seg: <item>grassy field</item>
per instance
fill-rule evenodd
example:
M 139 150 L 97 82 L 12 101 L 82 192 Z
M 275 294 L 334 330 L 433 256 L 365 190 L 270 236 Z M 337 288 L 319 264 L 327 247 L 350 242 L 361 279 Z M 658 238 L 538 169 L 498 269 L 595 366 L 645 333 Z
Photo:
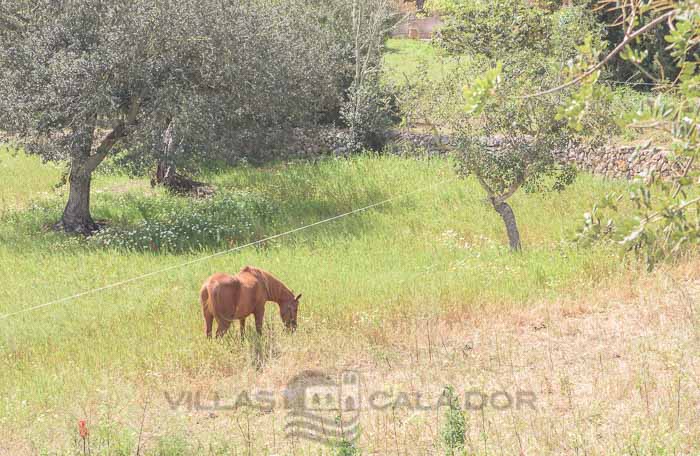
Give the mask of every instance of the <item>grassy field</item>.
M 60 216 L 68 192 L 61 179 L 66 166 L 43 163 L 20 152 L 4 149 L 0 151 L 0 382 L 0 455 L 37 454 L 181 455 L 218 454 L 619 454 L 648 455 L 696 454 L 700 453 L 700 313 L 700 264 L 694 256 L 647 275 L 634 260 L 621 257 L 615 245 L 583 249 L 570 242 L 594 200 L 625 185 L 584 175 L 562 193 L 517 195 L 512 199 L 525 247 L 521 255 L 509 253 L 503 225 L 474 181 L 457 179 L 449 159 L 417 160 L 375 155 L 213 171 L 197 177 L 218 187 L 215 197 L 199 200 L 173 196 L 105 167 L 95 177 L 92 196 L 93 217 L 106 221 L 108 228 L 89 239 L 66 237 L 48 229 Z M 235 329 L 223 341 L 205 339 L 197 291 L 206 277 L 217 270 L 234 273 L 248 263 L 270 270 L 302 296 L 299 329 L 293 336 L 283 332 L 275 304 L 269 304 L 264 337 L 241 341 Z M 332 438 L 329 446 L 286 434 L 293 416 L 285 406 L 293 379 L 319 373 L 334 380 L 346 370 L 359 375 L 359 437 L 352 445 Z M 462 62 L 446 59 L 424 42 L 389 39 L 385 60 L 388 80 L 402 85 L 423 71 L 437 81 Z M 487 396 L 487 405 L 451 413 L 440 401 L 447 386 L 462 399 Z M 248 247 L 248 243 L 378 203 L 375 207 Z M 328 441 L 340 415 L 327 410 L 321 435 Z M 90 436 L 83 441 L 77 426 L 84 419 Z M 121 283 L 114 287 L 59 302 L 63 298 Z M 504 407 L 503 397 L 527 399 Z
M 562 194 L 517 195 L 513 201 L 526 249 L 519 255 L 508 253 L 503 226 L 473 181 L 456 179 L 451 163 L 442 159 L 420 161 L 380 156 L 224 170 L 198 177 L 216 184 L 219 191 L 214 198 L 197 202 L 151 189 L 146 181 L 115 175 L 98 175 L 93 190 L 93 216 L 110 221 L 106 232 L 88 240 L 68 238 L 45 228 L 59 217 L 67 188 L 55 187 L 62 169 L 7 150 L 0 153 L 2 175 L 0 221 L 0 314 L 7 314 L 186 262 L 397 196 L 386 204 L 253 247 L 178 267 L 125 285 L 0 320 L 0 454 L 84 454 L 76 423 L 87 420 L 91 454 L 353 454 L 350 447 L 326 447 L 298 438 L 283 438 L 287 410 L 237 406 L 232 410 L 173 409 L 168 399 L 187 391 L 231 401 L 242 391 L 281 391 L 293 376 L 313 368 L 333 375 L 346 369 L 360 372 L 364 396 L 380 390 L 435 399 L 446 385 L 458 391 L 530 391 L 537 397 L 536 410 L 490 408 L 466 413 L 466 454 L 688 454 L 698 451 L 698 323 L 692 311 L 697 300 L 697 263 L 694 259 L 652 275 L 640 274 L 636 263 L 621 259 L 614 248 L 579 249 L 569 242 L 590 202 L 623 184 L 583 176 Z M 269 269 L 302 296 L 299 331 L 291 336 L 282 331 L 277 310 L 269 304 L 265 339 L 240 342 L 236 331 L 223 341 L 205 340 L 197 294 L 202 281 L 214 271 L 235 272 L 247 263 Z M 453 424 L 445 419 L 444 409 L 426 410 L 395 403 L 385 409 L 361 408 L 358 447 L 366 454 L 446 454 L 444 432 Z
M 458 59 L 443 55 L 433 46 L 429 43 L 417 40 L 399 39 L 388 39 L 384 59 L 384 67 L 386 80 L 400 85 L 413 80 L 421 71 L 425 71 L 426 76 L 432 80 L 438 80 L 444 77 L 459 65 L 466 65 L 469 60 L 465 57 Z

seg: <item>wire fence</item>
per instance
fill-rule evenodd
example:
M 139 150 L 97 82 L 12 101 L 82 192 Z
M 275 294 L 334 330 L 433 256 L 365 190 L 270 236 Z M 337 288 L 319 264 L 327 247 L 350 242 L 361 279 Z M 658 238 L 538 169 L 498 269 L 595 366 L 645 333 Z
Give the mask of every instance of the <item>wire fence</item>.
M 137 282 L 148 278 L 212 259 L 281 238 L 324 224 L 367 211 L 400 199 L 416 194 L 429 191 L 452 182 L 459 178 L 455 177 L 398 195 L 393 196 L 384 200 L 312 223 L 245 244 L 157 270 L 103 286 L 87 290 L 68 296 L 16 311 L 0 315 L 0 321 L 29 312 L 64 303 L 86 296 L 91 295 Z

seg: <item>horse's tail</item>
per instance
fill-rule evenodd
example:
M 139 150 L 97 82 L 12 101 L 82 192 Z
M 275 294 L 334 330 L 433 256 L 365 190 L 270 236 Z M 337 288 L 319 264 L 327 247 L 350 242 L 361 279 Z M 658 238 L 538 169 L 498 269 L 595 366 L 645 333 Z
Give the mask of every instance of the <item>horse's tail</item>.
M 204 311 L 205 310 L 209 310 L 211 314 L 211 308 L 209 302 L 209 296 L 208 283 L 205 283 L 200 290 L 200 303 Z

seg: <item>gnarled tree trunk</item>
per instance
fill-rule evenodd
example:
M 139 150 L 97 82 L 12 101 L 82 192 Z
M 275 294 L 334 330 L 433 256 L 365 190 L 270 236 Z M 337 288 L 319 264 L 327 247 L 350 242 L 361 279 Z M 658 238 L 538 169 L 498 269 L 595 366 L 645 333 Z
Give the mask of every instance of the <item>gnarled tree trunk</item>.
M 69 198 L 60 221 L 55 225 L 55 229 L 67 232 L 88 235 L 99 229 L 99 225 L 93 220 L 90 211 L 90 190 L 92 173 L 108 154 L 112 147 L 124 134 L 124 125 L 120 124 L 107 134 L 92 155 L 93 137 L 95 131 L 94 120 L 93 122 L 83 129 L 76 137 L 75 145 L 71 153 L 71 168 L 69 176 Z
M 174 143 L 173 132 L 174 125 L 171 118 L 163 135 L 163 146 L 162 153 L 157 163 L 155 175 L 151 180 L 151 186 L 163 185 L 170 191 L 178 194 L 205 197 L 213 194 L 213 188 L 204 183 L 199 182 L 177 172 L 176 166 L 172 159 L 177 147 Z
M 86 163 L 79 163 L 74 159 L 71 165 L 71 169 L 69 177 L 69 197 L 60 222 L 60 228 L 65 231 L 87 235 L 95 231 L 99 228 L 92 218 L 90 211 L 90 198 L 91 176 L 92 171 L 87 168 Z
M 497 213 L 500 215 L 506 227 L 510 248 L 513 251 L 521 251 L 521 246 L 520 237 L 514 213 L 511 207 L 504 201 L 500 201 L 496 199 L 492 199 L 492 204 Z

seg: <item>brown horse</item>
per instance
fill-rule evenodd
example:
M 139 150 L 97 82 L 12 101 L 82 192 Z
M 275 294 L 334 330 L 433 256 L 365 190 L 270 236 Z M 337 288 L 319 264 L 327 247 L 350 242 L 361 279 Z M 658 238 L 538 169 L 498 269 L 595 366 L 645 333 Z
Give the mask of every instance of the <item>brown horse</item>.
M 221 337 L 226 333 L 234 320 L 239 320 L 242 338 L 245 332 L 245 320 L 249 315 L 254 314 L 257 333 L 261 334 L 266 301 L 272 301 L 279 304 L 281 318 L 288 330 L 293 331 L 297 328 L 297 312 L 301 294 L 295 297 L 293 293 L 279 280 L 271 274 L 263 270 L 250 266 L 245 266 L 236 276 L 223 273 L 215 273 L 205 281 L 200 291 L 200 297 L 205 325 L 206 336 L 211 337 L 213 320 L 217 319 L 217 327 L 216 336 Z

